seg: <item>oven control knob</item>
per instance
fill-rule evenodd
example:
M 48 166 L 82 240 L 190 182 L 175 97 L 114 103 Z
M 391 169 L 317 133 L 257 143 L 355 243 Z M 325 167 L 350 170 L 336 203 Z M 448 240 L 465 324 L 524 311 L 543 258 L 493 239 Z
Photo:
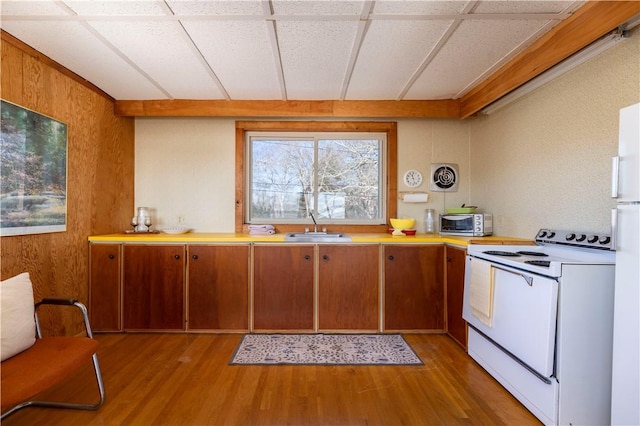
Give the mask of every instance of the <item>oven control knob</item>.
M 590 243 L 596 243 L 594 242 L 598 241 L 598 236 L 596 235 L 592 235 L 588 237 L 587 242 Z
M 549 238 L 553 238 L 556 234 L 555 232 L 551 231 L 549 231 L 547 237 Z
M 602 245 L 609 244 L 611 242 L 611 238 L 608 236 L 607 236 L 600 237 L 600 241 L 599 239 L 600 244 L 604 244 Z
M 576 237 L 576 241 L 581 242 L 585 240 L 586 239 L 586 235 L 585 234 L 581 234 Z
M 576 236 L 575 233 L 570 233 L 566 235 L 566 240 L 569 241 L 574 240 Z
M 548 233 L 544 230 L 542 230 L 540 231 L 538 236 L 541 238 L 544 238 L 547 234 Z

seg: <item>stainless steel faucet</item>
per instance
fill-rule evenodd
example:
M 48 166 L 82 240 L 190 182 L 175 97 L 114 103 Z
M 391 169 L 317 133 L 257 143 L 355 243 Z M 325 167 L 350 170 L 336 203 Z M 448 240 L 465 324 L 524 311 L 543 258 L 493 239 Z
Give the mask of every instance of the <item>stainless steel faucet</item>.
M 326 234 L 327 232 L 327 228 L 325 227 L 322 228 L 322 231 L 318 231 L 318 226 L 314 216 L 313 213 L 309 212 L 309 214 L 312 219 L 314 223 L 314 228 L 313 233 L 320 234 Z M 308 232 L 308 229 L 305 229 L 305 232 Z

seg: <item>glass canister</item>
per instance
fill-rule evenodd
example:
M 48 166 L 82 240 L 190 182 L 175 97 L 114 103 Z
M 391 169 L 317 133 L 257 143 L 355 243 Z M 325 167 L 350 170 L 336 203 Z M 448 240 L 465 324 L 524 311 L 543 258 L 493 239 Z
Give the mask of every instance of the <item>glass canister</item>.
M 150 223 L 150 213 L 149 208 L 145 207 L 137 207 L 137 220 L 138 226 L 137 231 L 149 231 L 150 225 L 146 224 Z
M 426 209 L 425 212 L 425 233 L 435 233 L 436 231 L 435 226 L 436 228 L 435 219 L 435 210 L 433 209 Z

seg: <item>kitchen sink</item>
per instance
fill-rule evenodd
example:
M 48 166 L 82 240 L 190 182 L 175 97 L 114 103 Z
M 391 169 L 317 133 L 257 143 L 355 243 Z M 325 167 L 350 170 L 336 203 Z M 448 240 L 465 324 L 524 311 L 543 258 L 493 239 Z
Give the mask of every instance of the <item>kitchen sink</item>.
M 351 237 L 345 234 L 341 233 L 315 232 L 303 232 L 299 233 L 290 233 L 286 234 L 285 238 L 285 242 L 324 243 L 335 243 L 352 242 Z

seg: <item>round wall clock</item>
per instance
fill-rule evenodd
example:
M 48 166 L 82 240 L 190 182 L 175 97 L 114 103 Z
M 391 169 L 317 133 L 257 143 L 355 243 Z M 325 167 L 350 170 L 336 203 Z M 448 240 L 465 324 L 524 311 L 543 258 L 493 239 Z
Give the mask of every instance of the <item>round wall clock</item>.
M 422 175 L 418 170 L 412 169 L 407 171 L 404 175 L 404 183 L 409 187 L 415 188 L 421 184 L 423 179 Z

